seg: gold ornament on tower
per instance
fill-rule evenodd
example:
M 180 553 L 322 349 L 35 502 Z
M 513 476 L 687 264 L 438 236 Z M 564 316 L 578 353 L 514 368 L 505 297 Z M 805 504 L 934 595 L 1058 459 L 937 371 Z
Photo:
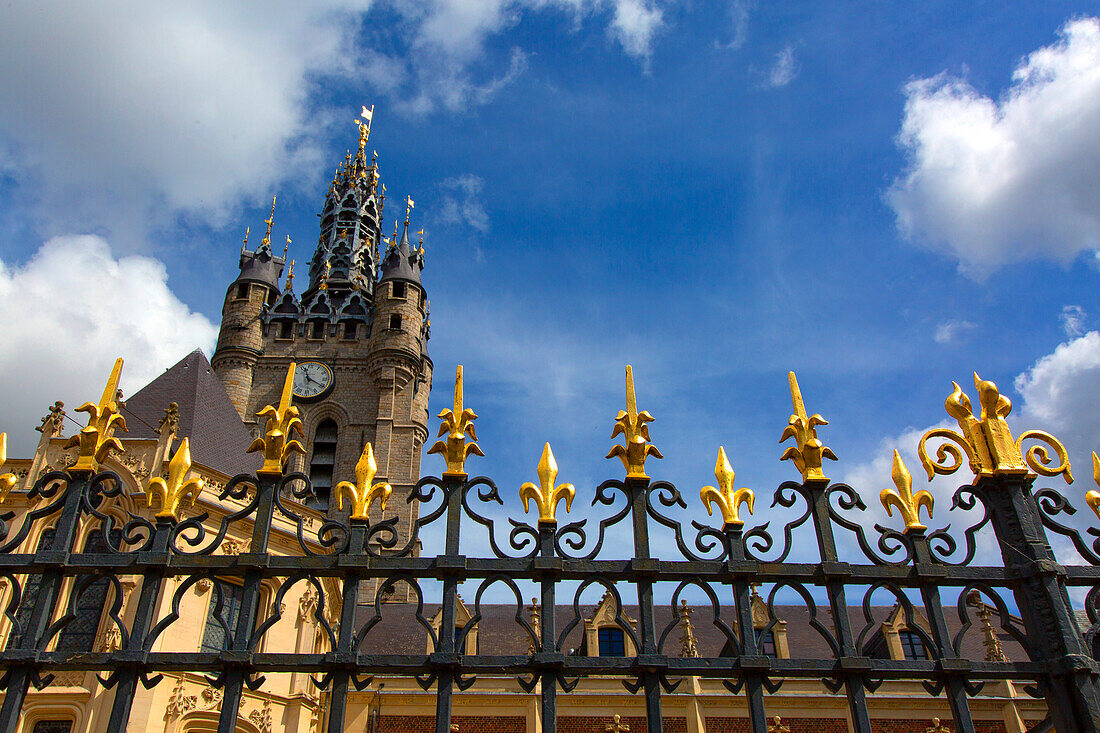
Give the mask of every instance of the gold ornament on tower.
M 17 481 L 16 476 L 12 473 L 0 474 L 0 503 L 4 502 Z M 0 470 L 7 461 L 7 436 L 5 432 L 0 432 Z

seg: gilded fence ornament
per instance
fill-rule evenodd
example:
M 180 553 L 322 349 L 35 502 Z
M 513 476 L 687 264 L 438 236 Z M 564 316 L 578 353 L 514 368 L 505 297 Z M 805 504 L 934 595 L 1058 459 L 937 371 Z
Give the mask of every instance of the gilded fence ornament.
M 1100 491 L 1093 489 L 1086 492 L 1085 499 L 1088 506 L 1092 509 L 1100 520 Z M 1100 458 L 1095 451 L 1092 452 L 1093 466 L 1094 471 L 1093 475 L 1095 483 L 1100 487 Z
M 17 481 L 16 476 L 12 473 L 0 474 L 0 503 L 4 502 Z M 0 470 L 7 461 L 7 437 L 6 432 L 0 432 Z
M 380 503 L 380 508 L 383 513 L 393 489 L 389 483 L 374 483 L 374 478 L 377 472 L 377 465 L 373 452 L 372 444 L 367 442 L 355 466 L 355 484 L 344 480 L 336 485 L 335 492 L 338 510 L 343 511 L 345 495 L 351 503 L 351 519 L 366 520 L 372 505 L 377 499 Z
M 473 422 L 477 417 L 473 410 L 463 407 L 463 366 L 457 365 L 453 408 L 443 409 L 437 417 L 442 421 L 437 437 L 447 436 L 445 440 L 439 440 L 428 450 L 428 454 L 441 453 L 448 464 L 444 476 L 467 476 L 464 466 L 466 458 L 471 454 L 485 456 L 476 442 L 477 438 Z
M 920 509 L 924 506 L 930 520 L 933 516 L 933 496 L 926 490 L 919 490 L 914 494 L 912 490 L 913 478 L 895 448 L 894 452 L 892 476 L 896 489 L 883 489 L 880 493 L 880 500 L 889 517 L 893 515 L 893 507 L 897 508 L 906 525 L 906 530 L 923 530 L 927 527 L 920 522 Z
M 952 382 L 953 390 L 944 403 L 946 411 L 959 425 L 959 432 L 946 428 L 937 428 L 924 433 L 918 445 L 918 454 L 930 481 L 936 474 L 951 475 L 961 467 L 964 454 L 975 476 L 1027 474 L 1029 470 L 1045 476 L 1062 475 L 1068 484 L 1073 482 L 1067 451 L 1058 439 L 1044 431 L 1028 430 L 1015 439 L 1005 419 L 1012 412 L 1011 400 L 1000 393 L 994 382 L 982 379 L 974 372 L 980 410 L 975 416 L 971 401 L 956 382 Z M 933 438 L 944 439 L 936 450 L 935 461 L 927 454 L 927 441 Z M 1032 445 L 1025 453 L 1021 453 L 1022 442 L 1033 438 L 1047 445 Z M 1048 447 L 1053 451 L 1059 462 L 1053 466 Z
M 146 486 L 147 506 L 153 507 L 155 499 L 159 499 L 160 507 L 155 516 L 159 519 L 167 519 L 178 520 L 180 515 L 180 505 L 185 499 L 189 499 L 192 508 L 204 486 L 204 480 L 199 477 L 186 478 L 192 465 L 189 447 L 189 438 L 185 437 L 168 465 L 168 473 L 167 480 L 160 477 L 152 477 Z
M 718 486 L 705 486 L 700 491 L 700 497 L 710 517 L 713 513 L 713 506 L 717 505 L 723 517 L 724 525 L 743 526 L 744 522 L 739 515 L 740 504 L 746 504 L 749 514 L 753 513 L 754 499 L 754 492 L 749 488 L 734 489 L 735 473 L 724 451 L 724 447 L 720 447 L 715 467 L 715 475 Z
M 529 511 L 531 501 L 534 501 L 539 513 L 539 524 L 556 524 L 556 508 L 559 502 L 565 499 L 567 514 L 570 510 L 576 492 L 573 484 L 565 483 L 555 486 L 555 482 L 558 472 L 558 467 L 549 443 L 546 443 L 537 469 L 540 485 L 529 482 L 524 483 L 520 488 L 519 495 L 522 501 L 525 513 Z
M 281 474 L 285 463 L 292 453 L 306 454 L 302 444 L 291 437 L 294 432 L 302 436 L 302 424 L 297 406 L 291 405 L 294 373 L 297 365 L 293 361 L 289 366 L 280 397 L 278 407 L 271 405 L 265 406 L 257 415 L 268 419 L 263 437 L 255 439 L 246 452 L 263 451 L 264 462 L 257 474 L 263 476 L 276 476 Z
M 626 365 L 626 399 L 627 409 L 617 414 L 614 428 L 611 436 L 612 440 L 621 433 L 624 437 L 624 445 L 614 445 L 605 458 L 619 457 L 627 473 L 627 478 L 649 478 L 645 472 L 645 461 L 650 455 L 662 460 L 663 456 L 657 448 L 650 443 L 650 437 L 647 423 L 653 422 L 655 418 L 647 411 L 638 412 L 636 401 L 632 367 Z
M 75 474 L 95 473 L 100 463 L 108 458 L 112 451 L 123 453 L 123 447 L 120 441 L 111 435 L 116 427 L 127 431 L 125 419 L 119 412 L 117 401 L 119 380 L 123 363 L 119 357 L 115 362 L 99 402 L 95 403 L 87 402 L 75 410 L 79 412 L 85 412 L 89 414 L 88 425 L 65 443 L 64 448 L 78 446 L 78 456 L 76 462 L 68 471 Z
M 792 370 L 787 376 L 792 399 L 793 412 L 780 438 L 780 444 L 791 437 L 795 438 L 797 446 L 789 446 L 781 456 L 781 460 L 792 460 L 802 475 L 804 481 L 813 480 L 828 480 L 822 470 L 822 459 L 838 460 L 835 453 L 818 439 L 815 426 L 829 424 L 820 414 L 808 415 L 795 374 Z

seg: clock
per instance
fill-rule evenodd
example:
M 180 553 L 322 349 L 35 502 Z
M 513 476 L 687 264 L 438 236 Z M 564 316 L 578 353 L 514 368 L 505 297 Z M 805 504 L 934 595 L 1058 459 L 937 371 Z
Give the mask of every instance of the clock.
M 306 361 L 297 364 L 294 374 L 293 385 L 293 393 L 295 397 L 303 401 L 311 401 L 318 400 L 327 395 L 332 388 L 334 380 L 332 370 L 326 365 L 320 362 L 312 361 Z

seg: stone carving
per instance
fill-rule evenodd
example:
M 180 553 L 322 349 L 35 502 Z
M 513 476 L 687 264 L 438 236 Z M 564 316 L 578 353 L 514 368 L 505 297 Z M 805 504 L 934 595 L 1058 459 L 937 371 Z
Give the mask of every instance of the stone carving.
M 181 677 L 177 682 L 173 690 L 166 707 L 165 714 L 165 719 L 171 719 L 197 707 L 197 699 L 195 695 L 184 695 L 184 681 Z
M 248 719 L 259 729 L 261 733 L 271 733 L 272 727 L 272 718 L 270 700 L 265 700 L 261 708 L 250 712 Z

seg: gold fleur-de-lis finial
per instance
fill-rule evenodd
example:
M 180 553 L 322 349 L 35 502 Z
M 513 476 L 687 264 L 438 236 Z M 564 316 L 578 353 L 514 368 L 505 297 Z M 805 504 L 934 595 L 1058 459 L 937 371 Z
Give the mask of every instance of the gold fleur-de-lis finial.
M 1029 429 L 1015 439 L 1005 419 L 1012 409 L 1011 401 L 1000 393 L 994 382 L 982 379 L 974 372 L 974 383 L 978 393 L 980 412 L 976 417 L 969 397 L 952 381 L 953 390 L 944 403 L 946 411 L 959 424 L 959 432 L 941 427 L 925 432 L 918 444 L 918 454 L 930 481 L 935 474 L 950 475 L 961 467 L 964 454 L 975 477 L 986 475 L 1026 474 L 1030 470 L 1045 476 L 1062 475 L 1068 484 L 1073 481 L 1069 459 L 1065 448 L 1057 438 L 1043 431 Z M 933 438 L 947 440 L 937 448 L 935 461 L 928 455 L 926 442 Z M 1031 446 L 1025 453 L 1021 452 L 1022 442 L 1029 439 L 1038 440 L 1041 444 Z M 1047 447 L 1053 450 L 1059 462 L 1053 466 Z
M 906 530 L 923 530 L 927 527 L 920 522 L 919 512 L 921 507 L 925 508 L 930 519 L 933 517 L 933 496 L 926 490 L 919 490 L 914 494 L 912 490 L 912 476 L 895 448 L 893 460 L 892 476 L 896 489 L 883 489 L 880 493 L 880 500 L 888 515 L 892 517 L 893 507 L 898 509 L 906 525 Z
M 277 407 L 272 405 L 266 406 L 256 414 L 267 419 L 264 436 L 254 440 L 246 452 L 263 451 L 264 464 L 256 473 L 262 476 L 276 476 L 281 474 L 285 463 L 292 453 L 305 454 L 305 450 L 299 441 L 291 437 L 294 432 L 302 436 L 302 424 L 297 406 L 291 405 L 294 373 L 297 365 L 293 361 L 289 366 Z
M 115 362 L 99 402 L 95 403 L 87 402 L 75 410 L 89 414 L 88 424 L 80 433 L 70 438 L 64 447 L 78 446 L 78 455 L 76 463 L 70 468 L 70 473 L 83 474 L 94 473 L 102 461 L 106 460 L 112 451 L 123 453 L 122 443 L 112 435 L 115 427 L 127 431 L 125 419 L 119 412 L 118 400 L 118 385 L 123 363 L 120 357 Z
M 373 452 L 372 444 L 367 442 L 355 466 L 355 484 L 344 480 L 336 485 L 335 490 L 338 510 L 343 511 L 345 495 L 351 503 L 351 520 L 367 520 L 370 508 L 377 499 L 380 503 L 381 511 L 384 513 L 388 499 L 393 490 L 389 483 L 374 483 L 374 478 L 377 472 L 377 465 Z
M 192 465 L 189 447 L 189 438 L 184 438 L 168 466 L 167 480 L 160 477 L 150 478 L 146 487 L 147 505 L 153 507 L 155 498 L 160 500 L 160 510 L 155 514 L 158 519 L 179 520 L 180 505 L 184 499 L 189 499 L 192 508 L 204 486 L 204 480 L 199 477 L 186 478 Z
M 627 478 L 648 478 L 645 472 L 645 461 L 651 455 L 659 459 L 663 458 L 662 454 L 650 441 L 648 424 L 656 419 L 647 411 L 638 412 L 637 408 L 634 383 L 631 365 L 626 365 L 626 410 L 618 412 L 611 437 L 613 439 L 621 433 L 624 437 L 624 445 L 614 445 L 605 458 L 619 457 L 627 473 Z
M 10 473 L 0 474 L 0 503 L 4 502 L 17 481 L 16 475 Z M 0 470 L 7 461 L 7 437 L 6 432 L 0 432 Z
M 780 439 L 781 443 L 791 437 L 795 438 L 797 446 L 789 446 L 781 456 L 781 460 L 792 460 L 802 475 L 804 481 L 813 480 L 827 481 L 822 469 L 822 459 L 838 460 L 835 453 L 818 439 L 815 428 L 819 425 L 828 425 L 827 421 L 819 414 L 808 415 L 794 371 L 788 373 L 789 387 L 792 399 L 793 412 Z
M 546 443 L 537 469 L 540 485 L 529 482 L 524 483 L 520 488 L 519 495 L 522 501 L 525 513 L 529 511 L 530 503 L 533 500 L 538 510 L 540 524 L 556 524 L 556 506 L 563 498 L 566 503 L 566 514 L 570 509 L 576 492 L 573 484 L 565 483 L 555 486 L 555 482 L 558 472 L 558 467 L 549 443 Z
M 754 492 L 748 488 L 734 489 L 735 473 L 725 453 L 724 448 L 720 446 L 715 467 L 716 486 L 705 486 L 700 491 L 700 497 L 710 517 L 713 513 L 713 506 L 717 505 L 723 517 L 724 525 L 743 526 L 744 522 L 739 515 L 740 504 L 746 504 L 750 515 L 753 511 L 754 501 Z
M 1092 509 L 1100 520 L 1100 491 L 1093 489 L 1086 492 L 1085 498 L 1088 506 Z M 1095 451 L 1092 452 L 1093 466 L 1093 477 L 1096 484 L 1100 487 L 1100 458 Z
M 481 456 L 485 455 L 476 443 L 477 438 L 473 422 L 477 417 L 473 410 L 463 407 L 463 366 L 458 364 L 456 371 L 454 398 L 453 407 L 441 411 L 438 416 L 442 423 L 437 437 L 447 436 L 445 440 L 439 440 L 429 449 L 428 454 L 439 453 L 444 456 L 448 467 L 443 476 L 466 477 L 464 463 L 469 454 Z
M 270 236 L 272 227 L 276 202 L 276 198 L 274 195 L 273 198 L 271 212 L 268 218 L 264 220 L 266 225 L 266 231 L 261 243 L 261 247 L 266 246 L 264 245 L 270 246 Z

